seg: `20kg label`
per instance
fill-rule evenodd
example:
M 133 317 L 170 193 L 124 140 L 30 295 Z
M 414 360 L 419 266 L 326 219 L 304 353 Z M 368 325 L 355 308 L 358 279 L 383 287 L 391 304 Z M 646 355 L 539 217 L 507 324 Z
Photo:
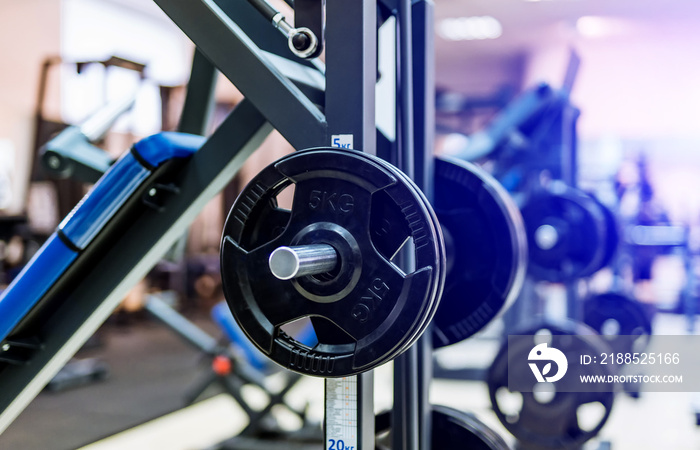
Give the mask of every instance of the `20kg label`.
M 355 446 L 346 446 L 343 440 L 338 439 L 340 440 L 329 439 L 328 445 L 328 449 L 326 450 L 355 450 Z

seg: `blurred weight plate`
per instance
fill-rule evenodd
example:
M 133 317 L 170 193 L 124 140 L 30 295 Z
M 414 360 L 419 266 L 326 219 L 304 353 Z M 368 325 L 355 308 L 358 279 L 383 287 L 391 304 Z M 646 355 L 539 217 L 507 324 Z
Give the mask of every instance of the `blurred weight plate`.
M 606 222 L 602 210 L 590 196 L 574 188 L 569 187 L 559 182 L 554 182 L 548 189 L 537 192 L 530 196 L 521 210 L 527 234 L 529 257 L 528 271 L 534 279 L 555 282 L 566 282 L 589 276 L 604 266 L 606 255 Z
M 432 405 L 431 449 L 435 450 L 458 449 L 481 450 L 508 450 L 509 448 L 501 436 L 478 419 L 474 415 L 441 405 Z M 390 449 L 390 436 L 381 436 L 391 432 L 391 412 L 387 411 L 377 415 L 375 422 L 375 433 L 379 436 L 377 449 Z
M 442 299 L 433 323 L 433 346 L 440 347 L 450 345 L 468 338 L 480 330 L 511 304 L 519 293 L 525 276 L 527 259 L 527 244 L 522 219 L 518 210 L 508 194 L 495 179 L 474 164 L 451 158 L 440 157 L 435 160 L 434 205 L 443 233 L 447 255 L 447 275 Z
M 617 293 L 606 293 L 591 297 L 584 302 L 584 323 L 592 328 L 607 340 L 613 351 L 617 353 L 641 352 L 647 344 L 652 333 L 652 323 L 642 304 L 636 300 Z
M 551 449 L 578 449 L 584 443 L 597 435 L 606 422 L 612 409 L 615 392 L 605 392 L 605 386 L 594 392 L 565 392 L 556 390 L 556 383 L 538 383 L 528 366 L 529 357 L 534 347 L 542 342 L 533 338 L 531 342 L 525 338 L 502 346 L 490 368 L 486 379 L 493 409 L 505 428 L 517 438 L 524 448 Z M 569 362 L 565 377 L 576 379 L 583 374 L 581 365 L 571 363 L 584 354 L 597 355 L 611 352 L 610 348 L 605 341 L 590 328 L 583 324 L 569 320 L 555 323 L 543 322 L 508 334 L 512 335 L 533 336 L 539 339 L 549 339 L 548 346 L 561 351 Z M 586 375 L 605 376 L 617 374 L 613 364 L 593 364 L 586 367 Z M 533 388 L 528 392 L 509 389 L 509 375 L 519 377 Z M 585 421 L 581 420 L 586 410 L 591 411 L 591 407 L 599 409 L 591 421 L 588 415 Z M 549 390 L 535 392 L 538 384 Z M 509 361 L 518 361 L 517 367 L 509 367 Z

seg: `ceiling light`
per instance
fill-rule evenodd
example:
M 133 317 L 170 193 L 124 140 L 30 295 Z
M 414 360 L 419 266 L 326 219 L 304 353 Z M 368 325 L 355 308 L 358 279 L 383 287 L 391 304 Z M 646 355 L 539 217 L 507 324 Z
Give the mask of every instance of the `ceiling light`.
M 607 17 L 595 16 L 581 16 L 576 22 L 576 29 L 581 36 L 593 38 L 602 37 L 618 34 L 624 31 L 624 24 L 622 21 Z
M 442 20 L 438 25 L 437 34 L 444 39 L 456 41 L 463 40 L 475 40 L 494 39 L 500 37 L 503 31 L 501 23 L 495 18 L 491 16 L 472 16 L 468 17 L 447 18 Z

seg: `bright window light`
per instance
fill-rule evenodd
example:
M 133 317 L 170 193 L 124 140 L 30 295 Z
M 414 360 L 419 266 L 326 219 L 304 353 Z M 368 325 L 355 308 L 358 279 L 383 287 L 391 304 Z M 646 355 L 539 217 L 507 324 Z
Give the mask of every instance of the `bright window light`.
M 491 16 L 473 16 L 467 17 L 448 18 L 441 21 L 438 26 L 438 34 L 441 38 L 454 41 L 467 40 L 476 40 L 495 39 L 501 36 L 503 31 L 501 23 L 495 18 Z

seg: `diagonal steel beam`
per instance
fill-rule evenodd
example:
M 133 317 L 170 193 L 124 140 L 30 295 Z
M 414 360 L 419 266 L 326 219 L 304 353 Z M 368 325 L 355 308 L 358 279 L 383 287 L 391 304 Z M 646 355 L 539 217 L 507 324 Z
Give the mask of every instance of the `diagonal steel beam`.
M 323 145 L 328 142 L 326 118 L 317 106 L 303 94 L 301 90 L 282 74 L 260 49 L 226 13 L 212 0 L 155 0 L 155 2 L 217 67 L 290 143 L 294 147 L 298 149 Z

